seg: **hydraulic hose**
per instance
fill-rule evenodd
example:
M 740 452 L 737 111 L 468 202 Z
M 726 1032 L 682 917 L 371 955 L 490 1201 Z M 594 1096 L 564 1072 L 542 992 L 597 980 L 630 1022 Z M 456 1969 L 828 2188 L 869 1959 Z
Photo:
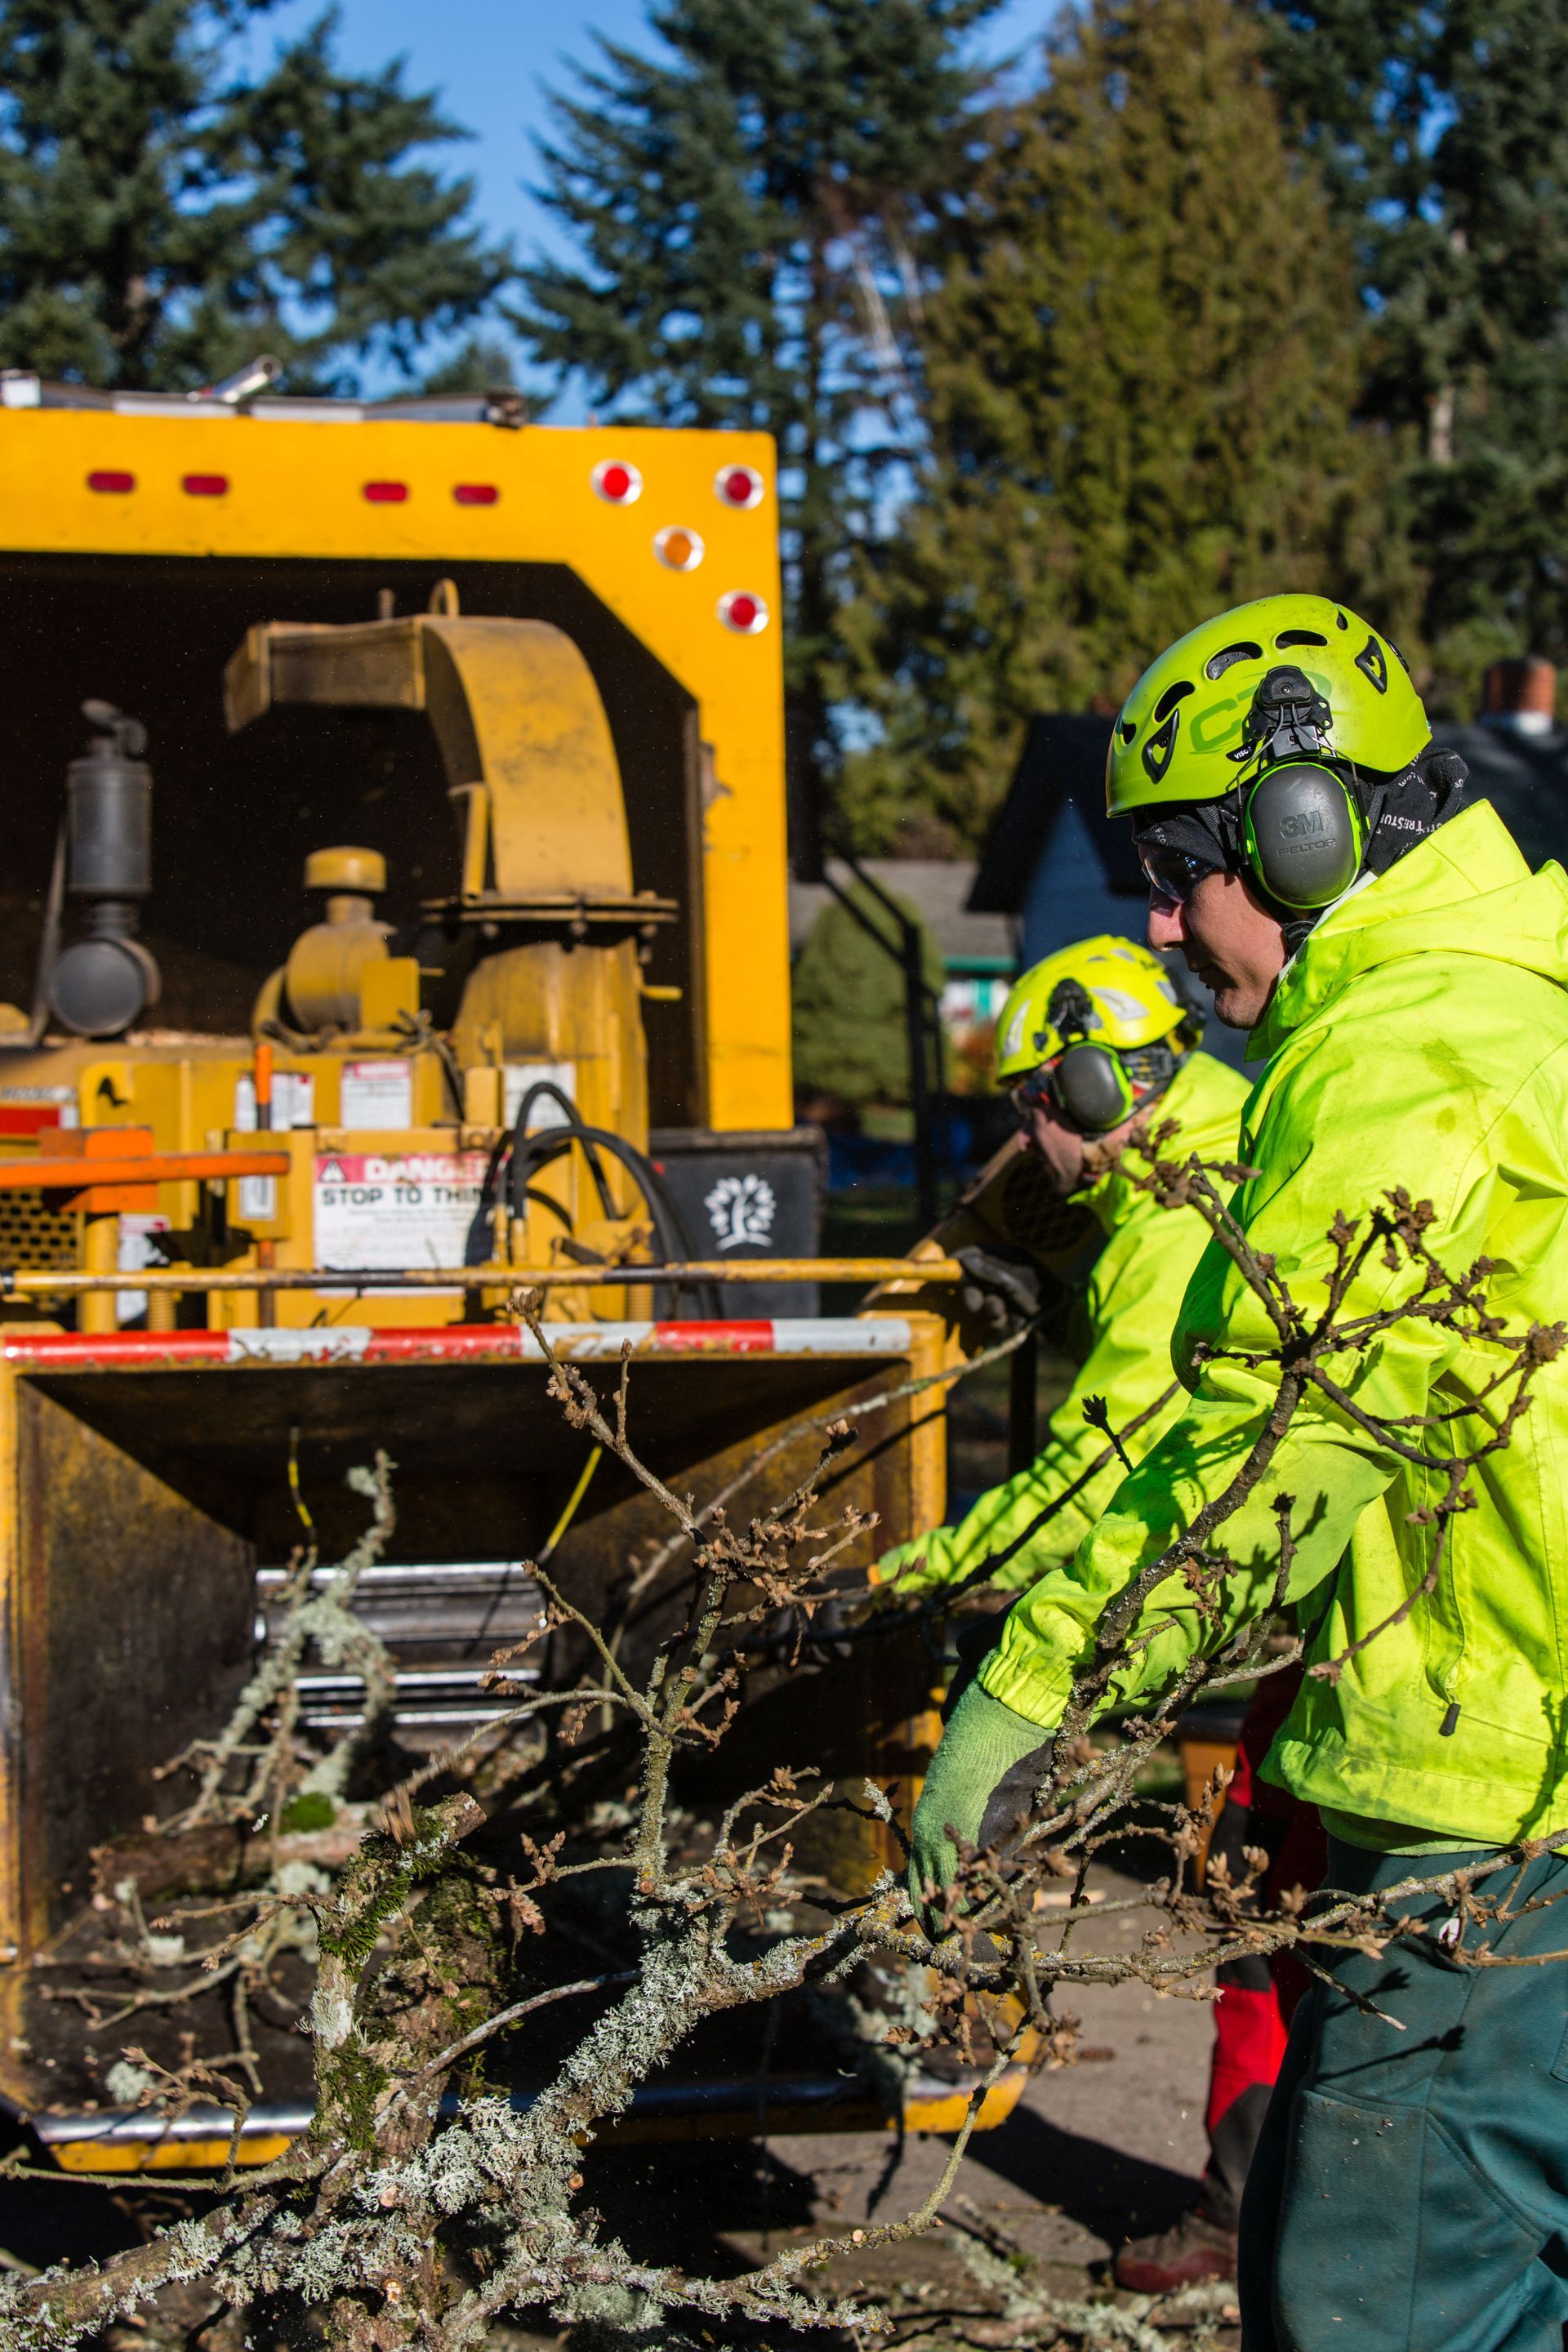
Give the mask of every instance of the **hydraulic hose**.
M 612 1221 L 618 1213 L 599 1157 L 601 1150 L 620 1162 L 631 1177 L 649 1213 L 662 1262 L 679 1262 L 695 1255 L 675 1200 L 649 1158 L 620 1136 L 585 1123 L 574 1100 L 552 1081 L 541 1080 L 529 1087 L 520 1102 L 510 1138 L 509 1204 L 512 1216 L 523 1215 L 530 1194 L 530 1180 L 547 1163 L 580 1144 L 591 1171 L 604 1216 Z M 567 1121 L 529 1134 L 527 1123 L 535 1104 L 543 1097 L 555 1101 Z M 715 1321 L 722 1318 L 717 1286 L 705 1282 L 697 1293 L 705 1315 Z M 495 1182 L 506 1141 L 496 1146 L 483 1188 L 488 1198 Z
M 542 1098 L 552 1099 L 562 1110 L 570 1128 L 584 1132 L 584 1123 L 575 1101 L 552 1080 L 540 1080 L 528 1087 L 521 1098 L 511 1129 L 511 1148 L 514 1160 L 528 1139 L 530 1116 L 536 1102 Z M 600 1160 L 593 1150 L 587 1149 L 585 1154 L 599 1199 L 602 1215 L 612 1220 L 616 1213 Z M 513 1213 L 521 1214 L 518 1188 L 513 1184 Z

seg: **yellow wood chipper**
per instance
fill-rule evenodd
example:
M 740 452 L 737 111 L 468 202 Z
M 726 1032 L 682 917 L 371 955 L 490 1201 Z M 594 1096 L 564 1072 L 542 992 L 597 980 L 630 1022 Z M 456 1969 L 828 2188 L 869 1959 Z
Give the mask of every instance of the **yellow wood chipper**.
M 658 1528 L 654 1505 L 613 1459 L 597 1464 L 548 1397 L 539 1342 L 507 1312 L 516 1285 L 538 1284 L 555 1349 L 613 1377 L 629 1340 L 637 1442 L 674 1486 L 713 1492 L 798 1421 L 904 1386 L 952 1360 L 940 1283 L 847 1318 L 816 1312 L 820 1280 L 889 1272 L 816 1257 L 817 1138 L 792 1127 L 774 452 L 763 436 L 527 425 L 510 399 L 354 404 L 271 397 L 112 395 L 0 375 L 0 613 L 13 663 L 4 706 L 11 990 L 0 1026 L 0 2097 L 68 2167 L 114 2170 L 223 2162 L 228 2124 L 117 2107 L 57 1967 L 101 1892 L 102 1853 L 166 1808 L 167 1760 L 220 1727 L 264 1644 L 307 1497 L 324 1559 L 353 1543 L 364 1511 L 344 1481 L 382 1445 L 395 1460 L 396 1532 L 359 1597 L 395 1659 L 395 1734 L 429 1748 L 501 1712 L 483 1679 L 492 1651 L 538 1620 L 527 1563 L 554 1540 L 581 1607 L 605 1607 Z M 869 1416 L 827 1499 L 877 1514 L 858 1558 L 942 1517 L 942 1391 L 926 1390 Z M 910 1780 L 929 1735 L 929 1670 L 860 1674 L 835 1706 L 841 1763 Z M 756 2080 L 650 2085 L 633 2121 L 754 2130 Z M 877 2119 L 847 2076 L 826 2061 L 769 2095 L 769 2126 Z M 268 2090 L 247 2120 L 240 2155 L 263 2160 L 307 2119 L 297 2097 Z M 343 1723 L 364 1700 L 354 1675 L 322 1666 L 300 1683 L 305 1722 Z M 951 2126 L 963 2099 L 916 2081 L 903 2120 Z M 667 1601 L 655 1589 L 626 1638 L 657 1641 Z M 784 1483 L 814 1455 L 805 1438 L 776 1464 Z

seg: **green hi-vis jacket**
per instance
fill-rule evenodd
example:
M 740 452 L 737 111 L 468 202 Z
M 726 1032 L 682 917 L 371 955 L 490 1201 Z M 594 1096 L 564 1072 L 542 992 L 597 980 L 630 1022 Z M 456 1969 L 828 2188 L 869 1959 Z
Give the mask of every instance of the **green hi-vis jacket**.
M 1490 1300 L 1511 1331 L 1568 1317 L 1568 879 L 1554 863 L 1532 876 L 1489 804 L 1473 805 L 1325 916 L 1284 972 L 1252 1045 L 1269 1056 L 1242 1118 L 1241 1160 L 1258 1172 L 1237 1191 L 1234 1206 L 1252 1246 L 1272 1254 L 1298 1304 L 1322 1305 L 1335 1213 L 1363 1214 L 1394 1185 L 1435 1204 L 1429 1244 L 1451 1273 L 1491 1259 Z M 1510 1445 L 1470 1474 L 1476 1508 L 1453 1517 L 1436 1589 L 1349 1661 L 1337 1681 L 1310 1677 L 1270 1754 L 1268 1773 L 1300 1797 L 1342 1811 L 1492 1843 L 1568 1826 L 1568 1356 L 1547 1367 Z M 1310 1390 L 1261 1483 L 1215 1538 L 1237 1564 L 1223 1590 L 1223 1629 L 1204 1622 L 1177 1578 L 1152 1595 L 1141 1623 L 1152 1635 L 1117 1678 L 1123 1699 L 1154 1693 L 1266 1605 L 1279 1559 L 1273 1500 L 1289 1493 L 1297 1552 L 1289 1590 L 1315 1630 L 1310 1659 L 1335 1659 L 1415 1596 L 1431 1567 L 1436 1529 L 1411 1517 L 1445 1491 L 1441 1475 L 1409 1465 Z M 1234 1477 L 1261 1426 L 1278 1382 L 1235 1355 L 1274 1346 L 1268 1320 L 1227 1256 L 1211 1242 L 1183 1302 L 1172 1356 L 1192 1395 L 1182 1416 L 1131 1475 L 1070 1566 L 1049 1572 L 1016 1603 L 982 1678 L 993 1696 L 1043 1727 L 1054 1725 L 1105 1607 Z M 1504 1348 L 1405 1320 L 1364 1355 L 1331 1361 L 1356 1402 L 1380 1419 L 1441 1413 L 1424 1441 L 1468 1450 L 1487 1434 L 1491 1406 L 1476 1402 L 1509 1360 Z M 1410 1295 L 1416 1280 L 1373 1255 L 1342 1312 L 1355 1316 Z M 1199 1360 L 1200 1344 L 1233 1351 L 1226 1361 Z
M 1083 1196 L 1106 1234 L 1068 1339 L 1081 1369 L 1048 1426 L 1048 1442 L 1032 1465 L 981 1496 L 958 1528 L 942 1528 L 897 1548 L 879 1564 L 879 1580 L 910 1594 L 960 1581 L 991 1559 L 990 1582 L 1004 1590 L 1020 1590 L 1058 1563 L 1068 1561 L 1110 1501 L 1123 1475 L 1114 1457 L 1090 1478 L 1084 1475 L 1109 1449 L 1104 1433 L 1083 1419 L 1084 1398 L 1105 1397 L 1113 1429 L 1121 1433 L 1173 1386 L 1169 1345 L 1182 1297 L 1205 1245 L 1207 1230 L 1195 1211 L 1163 1209 L 1117 1166 Z M 1233 1161 L 1247 1084 L 1235 1072 L 1200 1051 L 1188 1055 L 1154 1114 L 1153 1124 L 1174 1118 L 1182 1132 L 1164 1150 Z M 1125 1440 L 1131 1458 L 1138 1461 L 1175 1418 L 1184 1399 L 1178 1386 L 1173 1398 Z

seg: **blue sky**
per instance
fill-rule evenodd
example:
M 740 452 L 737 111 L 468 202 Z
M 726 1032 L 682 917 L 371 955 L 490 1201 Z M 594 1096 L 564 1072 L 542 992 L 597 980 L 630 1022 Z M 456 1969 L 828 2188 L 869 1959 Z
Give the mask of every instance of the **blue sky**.
M 545 126 L 544 88 L 566 84 L 572 63 L 593 58 L 595 32 L 635 47 L 647 38 L 643 0 L 341 0 L 339 55 L 353 68 L 374 68 L 398 54 L 406 56 L 412 86 L 439 90 L 447 113 L 476 133 L 472 141 L 447 152 L 450 163 L 477 180 L 477 212 L 490 230 L 511 234 L 521 251 L 556 242 L 549 218 L 525 191 L 536 172 L 531 134 Z M 1036 38 L 1058 11 L 1058 0 L 1009 0 L 984 29 L 978 47 L 984 58 L 999 60 Z M 321 0 L 282 0 L 247 36 L 252 61 L 259 68 L 278 38 L 296 36 L 321 14 Z

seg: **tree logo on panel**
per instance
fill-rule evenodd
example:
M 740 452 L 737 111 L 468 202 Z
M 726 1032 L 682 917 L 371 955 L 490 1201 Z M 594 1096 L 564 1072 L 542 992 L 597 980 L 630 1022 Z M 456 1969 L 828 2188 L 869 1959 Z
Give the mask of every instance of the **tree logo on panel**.
M 770 1241 L 776 1211 L 775 1194 L 769 1181 L 753 1172 L 740 1177 L 728 1175 L 720 1178 L 703 1200 L 720 1248 L 728 1249 L 744 1245 L 763 1246 Z

